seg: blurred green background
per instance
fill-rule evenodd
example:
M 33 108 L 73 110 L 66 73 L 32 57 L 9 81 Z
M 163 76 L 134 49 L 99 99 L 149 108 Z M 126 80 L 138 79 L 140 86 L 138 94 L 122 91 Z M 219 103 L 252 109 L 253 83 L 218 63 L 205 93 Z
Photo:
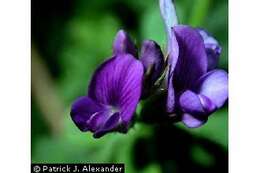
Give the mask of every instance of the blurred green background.
M 221 172 L 228 172 L 228 105 L 212 115 L 203 127 L 195 129 L 188 129 L 180 123 L 172 126 L 160 126 L 137 123 L 126 135 L 114 133 L 105 136 L 100 139 L 94 139 L 90 133 L 81 133 L 72 122 L 69 114 L 71 103 L 79 96 L 85 95 L 90 78 L 96 67 L 112 54 L 112 43 L 115 35 L 119 29 L 125 29 L 131 36 L 139 47 L 144 39 L 151 39 L 157 41 L 164 50 L 166 46 L 166 39 L 157 0 L 148 0 L 142 1 L 125 0 L 32 0 L 32 92 L 31 135 L 31 154 L 33 163 L 71 163 L 104 162 L 125 163 L 127 173 L 150 173 Z M 227 0 L 176 0 L 177 13 L 180 23 L 204 28 L 217 38 L 223 49 L 220 60 L 219 67 L 228 70 L 228 5 Z

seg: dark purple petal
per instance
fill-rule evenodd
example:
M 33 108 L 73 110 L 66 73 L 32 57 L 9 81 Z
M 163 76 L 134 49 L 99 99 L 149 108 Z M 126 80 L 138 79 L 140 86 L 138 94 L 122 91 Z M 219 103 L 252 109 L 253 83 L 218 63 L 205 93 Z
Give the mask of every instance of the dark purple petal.
M 217 66 L 220 54 L 221 54 L 221 47 L 215 38 L 212 37 L 208 32 L 203 29 L 197 29 L 202 37 L 204 41 L 204 44 L 205 46 L 208 59 L 208 71 L 215 69 Z
M 135 59 L 132 55 L 128 54 L 121 54 L 116 57 L 112 58 L 108 60 L 99 67 L 96 71 L 90 83 L 88 93 L 89 97 L 102 104 L 113 107 L 113 109 L 118 110 L 123 121 L 127 123 L 131 120 L 134 112 L 139 100 L 141 94 L 143 73 L 143 66 L 141 62 Z
M 102 136 L 107 132 L 113 130 L 114 130 L 119 127 L 120 123 L 121 123 L 120 120 L 120 114 L 118 113 L 116 113 L 111 116 L 109 118 L 105 123 L 102 128 L 94 133 L 94 137 L 97 138 L 101 137 Z
M 198 94 L 195 93 L 189 90 L 187 90 L 180 96 L 179 103 L 183 111 L 199 118 L 204 118 L 208 116 L 213 112 L 216 110 L 216 106 L 210 99 L 205 96 Z
M 202 37 L 200 35 L 196 30 L 188 26 L 179 25 L 174 27 L 174 29 L 176 37 L 179 47 L 179 55 L 177 63 L 174 71 L 173 84 L 176 90 L 178 91 L 187 89 L 193 86 L 200 76 L 206 73 L 207 69 L 207 57 Z
M 113 54 L 115 55 L 124 54 L 128 53 L 134 55 L 132 56 L 136 56 L 137 52 L 135 45 L 132 41 L 128 34 L 125 31 L 121 30 L 117 33 L 117 34 L 113 44 Z
M 109 118 L 104 125 L 103 130 L 110 130 L 118 126 L 120 122 L 120 115 L 117 111 L 117 113 L 115 113 L 111 116 Z
M 88 97 L 81 97 L 73 104 L 71 114 L 73 120 L 78 127 L 83 131 L 89 130 L 94 133 L 94 137 L 102 137 L 106 132 L 114 131 L 125 132 L 133 116 L 141 94 L 143 73 L 143 66 L 141 62 L 129 54 L 121 54 L 104 62 L 96 71 L 90 83 L 88 94 Z
M 105 109 L 105 108 L 96 102 L 92 99 L 86 96 L 84 96 L 79 98 L 73 103 L 71 111 L 71 117 L 74 122 L 81 131 L 85 131 L 90 130 L 87 124 L 87 122 L 95 113 L 106 110 Z
M 140 61 L 143 63 L 145 72 L 150 84 L 153 84 L 160 76 L 163 70 L 164 64 L 164 58 L 161 50 L 159 45 L 155 42 L 151 40 L 147 40 L 143 42 L 141 50 Z
M 105 111 L 96 112 L 96 113 L 91 116 L 91 117 L 87 122 L 88 127 L 91 132 L 94 132 L 102 128 L 107 118 L 110 116 L 111 112 L 109 110 L 105 110 Z
M 200 78 L 197 84 L 198 87 L 197 92 L 207 97 L 219 108 L 224 104 L 228 97 L 228 73 L 223 70 L 214 70 L 209 72 Z
M 208 119 L 198 119 L 187 113 L 184 113 L 182 117 L 182 121 L 187 127 L 191 128 L 195 128 L 199 127 L 204 124 L 207 120 Z

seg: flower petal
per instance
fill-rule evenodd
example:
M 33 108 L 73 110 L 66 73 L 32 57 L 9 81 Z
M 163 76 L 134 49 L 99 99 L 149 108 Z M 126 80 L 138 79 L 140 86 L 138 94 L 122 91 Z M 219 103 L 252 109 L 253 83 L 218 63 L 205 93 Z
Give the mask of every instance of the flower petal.
M 202 38 L 198 32 L 194 29 L 188 26 L 180 25 L 174 27 L 174 29 L 179 48 L 179 55 L 177 63 L 175 69 L 173 78 L 174 82 L 173 84 L 176 90 L 178 91 L 187 89 L 193 86 L 194 82 L 196 82 L 200 76 L 206 73 L 207 69 L 207 58 L 205 49 L 204 44 Z
M 132 55 L 128 54 L 121 54 L 116 57 L 112 58 L 108 60 L 99 67 L 96 71 L 90 83 L 89 87 L 88 96 L 100 103 L 105 105 L 112 106 L 120 111 L 120 113 L 122 120 L 127 122 L 131 120 L 132 117 L 139 100 L 141 94 L 142 86 L 143 70 L 143 66 L 141 62 L 135 59 Z
M 187 90 L 180 96 L 179 103 L 183 111 L 192 115 L 200 118 L 204 118 L 216 110 L 216 106 L 210 99 L 205 96 L 198 94 L 195 93 L 189 90 Z
M 118 126 L 120 122 L 120 115 L 117 111 L 117 113 L 115 113 L 111 116 L 109 118 L 104 125 L 103 130 L 110 130 Z
M 160 0 L 160 3 L 159 1 L 161 15 L 163 19 L 165 26 L 165 27 L 168 37 L 169 40 L 171 37 L 171 28 L 179 23 L 178 22 L 178 21 L 174 4 L 172 1 L 173 0 Z
M 178 59 L 179 53 L 179 47 L 175 34 L 174 30 L 172 27 L 171 32 L 172 32 L 171 37 L 168 43 L 168 50 L 169 54 L 167 60 L 168 70 L 166 79 L 167 85 L 167 100 L 166 109 L 169 113 L 173 112 L 175 105 L 175 91 L 173 87 L 174 70 Z
M 209 72 L 200 78 L 197 84 L 197 92 L 207 97 L 219 108 L 224 104 L 228 97 L 228 73 L 223 70 L 214 70 Z
M 217 107 L 213 101 L 212 101 L 207 97 L 201 94 L 198 94 L 198 96 L 200 100 L 203 107 L 205 113 L 209 115 L 210 114 L 217 110 Z
M 180 96 L 179 103 L 184 112 L 190 113 L 193 114 L 203 113 L 204 112 L 203 107 L 199 98 L 198 95 L 193 92 L 189 90 L 186 91 Z
M 103 127 L 94 133 L 94 137 L 97 138 L 101 137 L 106 133 L 110 131 L 114 130 L 119 127 L 120 123 L 120 117 L 119 113 L 116 113 L 111 116 L 109 118 L 106 122 Z
M 141 50 L 140 60 L 143 64 L 144 65 L 144 69 L 149 80 L 150 80 L 149 83 L 152 84 L 159 78 L 163 70 L 164 64 L 164 58 L 161 50 L 159 45 L 155 42 L 151 40 L 147 40 L 143 42 Z
M 91 116 L 91 117 L 87 122 L 89 128 L 91 132 L 94 132 L 102 128 L 107 119 L 110 115 L 110 112 L 108 111 L 99 111 L 101 112 L 97 112 Z
M 172 113 L 174 111 L 175 105 L 175 91 L 173 85 L 173 73 L 170 73 L 170 69 L 168 72 L 167 81 L 167 97 L 166 110 L 168 113 Z
M 208 32 L 203 29 L 197 29 L 197 30 L 200 34 L 202 37 L 204 41 L 204 44 L 205 46 L 208 59 L 208 71 L 212 70 L 216 68 L 218 63 L 219 57 L 221 53 L 221 47 L 215 38 L 212 37 Z
M 137 52 L 135 45 L 132 41 L 128 34 L 124 31 L 123 30 L 119 30 L 114 41 L 113 46 L 113 54 L 116 55 L 120 54 L 124 54 L 128 53 L 134 55 L 132 56 L 136 56 Z
M 71 110 L 71 117 L 73 121 L 81 131 L 85 131 L 90 130 L 88 125 L 87 122 L 91 117 L 92 116 L 96 113 L 104 110 L 104 107 L 103 107 L 92 99 L 86 96 L 83 96 L 79 98 L 73 103 Z
M 207 120 L 207 119 L 202 120 L 195 118 L 191 115 L 187 113 L 184 113 L 182 117 L 182 121 L 187 127 L 191 128 L 195 128 L 199 127 L 204 124 Z

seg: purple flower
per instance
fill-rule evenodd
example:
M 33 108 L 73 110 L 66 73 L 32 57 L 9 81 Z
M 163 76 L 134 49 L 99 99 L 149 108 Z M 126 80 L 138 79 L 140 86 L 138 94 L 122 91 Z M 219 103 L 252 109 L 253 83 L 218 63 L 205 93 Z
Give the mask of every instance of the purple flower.
M 171 18 L 168 17 L 175 16 L 175 10 L 174 6 L 170 0 L 160 0 L 161 14 L 164 20 L 168 39 L 168 58 L 167 62 L 168 66 L 168 71 L 166 80 L 167 82 L 167 110 L 171 115 L 174 114 L 181 117 L 182 122 L 189 127 L 199 127 L 207 121 L 209 115 L 215 111 L 223 105 L 227 99 L 228 95 L 228 75 L 224 70 L 215 69 L 217 65 L 218 59 L 221 52 L 221 48 L 216 40 L 204 30 L 200 29 L 196 29 L 189 26 L 181 25 L 177 25 L 177 17 Z M 172 10 L 168 10 L 170 6 Z
M 199 32 L 203 39 L 206 50 L 207 55 L 208 59 L 208 71 L 216 68 L 218 63 L 219 57 L 221 53 L 221 48 L 217 40 L 210 35 L 206 30 L 199 28 L 200 29 L 195 29 Z
M 118 33 L 114 42 L 113 51 L 113 57 L 107 60 L 101 65 L 98 68 L 95 72 L 91 80 L 88 90 L 88 95 L 78 98 L 73 104 L 71 110 L 71 117 L 74 122 L 81 131 L 90 131 L 95 134 L 93 136 L 97 138 L 102 136 L 108 132 L 112 131 L 116 131 L 124 133 L 127 131 L 132 119 L 141 95 L 144 69 L 142 63 L 135 58 L 136 50 L 134 45 L 126 33 L 121 30 Z
M 150 95 L 153 91 L 153 87 L 155 87 L 155 84 L 161 75 L 164 69 L 164 57 L 159 45 L 155 42 L 151 40 L 145 40 L 142 45 L 140 59 L 144 67 L 145 73 L 143 91 L 143 97 L 146 97 Z
M 137 55 L 137 50 L 134 43 L 132 41 L 128 34 L 124 31 L 123 30 L 119 30 L 115 38 L 113 45 L 113 54 L 115 55 L 124 54 L 128 53 L 133 55 L 135 58 Z

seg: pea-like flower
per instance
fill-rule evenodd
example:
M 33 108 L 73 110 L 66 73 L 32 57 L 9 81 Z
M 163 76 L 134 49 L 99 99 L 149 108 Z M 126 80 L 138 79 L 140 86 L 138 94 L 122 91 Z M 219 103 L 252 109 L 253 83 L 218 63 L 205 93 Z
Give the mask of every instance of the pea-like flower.
M 74 122 L 81 131 L 90 131 L 94 133 L 94 137 L 100 137 L 108 132 L 115 131 L 125 133 L 131 124 L 136 108 L 141 96 L 149 92 L 158 77 L 159 77 L 163 70 L 163 55 L 158 44 L 151 40 L 145 40 L 142 45 L 140 57 L 140 61 L 136 58 L 137 54 L 137 50 L 134 44 L 126 32 L 120 30 L 117 34 L 113 46 L 113 57 L 104 62 L 95 72 L 91 80 L 88 90 L 88 95 L 80 97 L 73 103 L 71 111 L 71 117 Z M 144 83 L 150 84 L 146 86 Z
M 179 25 L 177 19 L 174 5 L 171 0 L 160 0 L 160 4 L 161 14 L 165 24 L 168 41 L 168 58 L 167 62 L 168 66 L 167 80 L 167 106 L 166 104 L 167 111 L 171 115 L 181 116 L 181 119 L 184 124 L 189 127 L 199 127 L 207 121 L 209 115 L 215 111 L 223 105 L 227 99 L 228 95 L 228 75 L 224 70 L 216 69 L 217 64 L 221 49 L 217 41 L 204 30 L 195 28 L 185 25 Z
M 94 137 L 98 138 L 111 131 L 118 131 L 124 133 L 127 131 L 132 119 L 141 95 L 143 78 L 143 66 L 141 62 L 134 57 L 136 50 L 134 45 L 127 34 L 121 30 L 118 33 L 113 45 L 113 57 L 107 60 L 101 65 L 98 68 L 95 72 L 91 80 L 88 90 L 88 95 L 79 98 L 72 104 L 71 115 L 72 119 L 77 126 L 82 131 L 90 131 L 94 133 Z

